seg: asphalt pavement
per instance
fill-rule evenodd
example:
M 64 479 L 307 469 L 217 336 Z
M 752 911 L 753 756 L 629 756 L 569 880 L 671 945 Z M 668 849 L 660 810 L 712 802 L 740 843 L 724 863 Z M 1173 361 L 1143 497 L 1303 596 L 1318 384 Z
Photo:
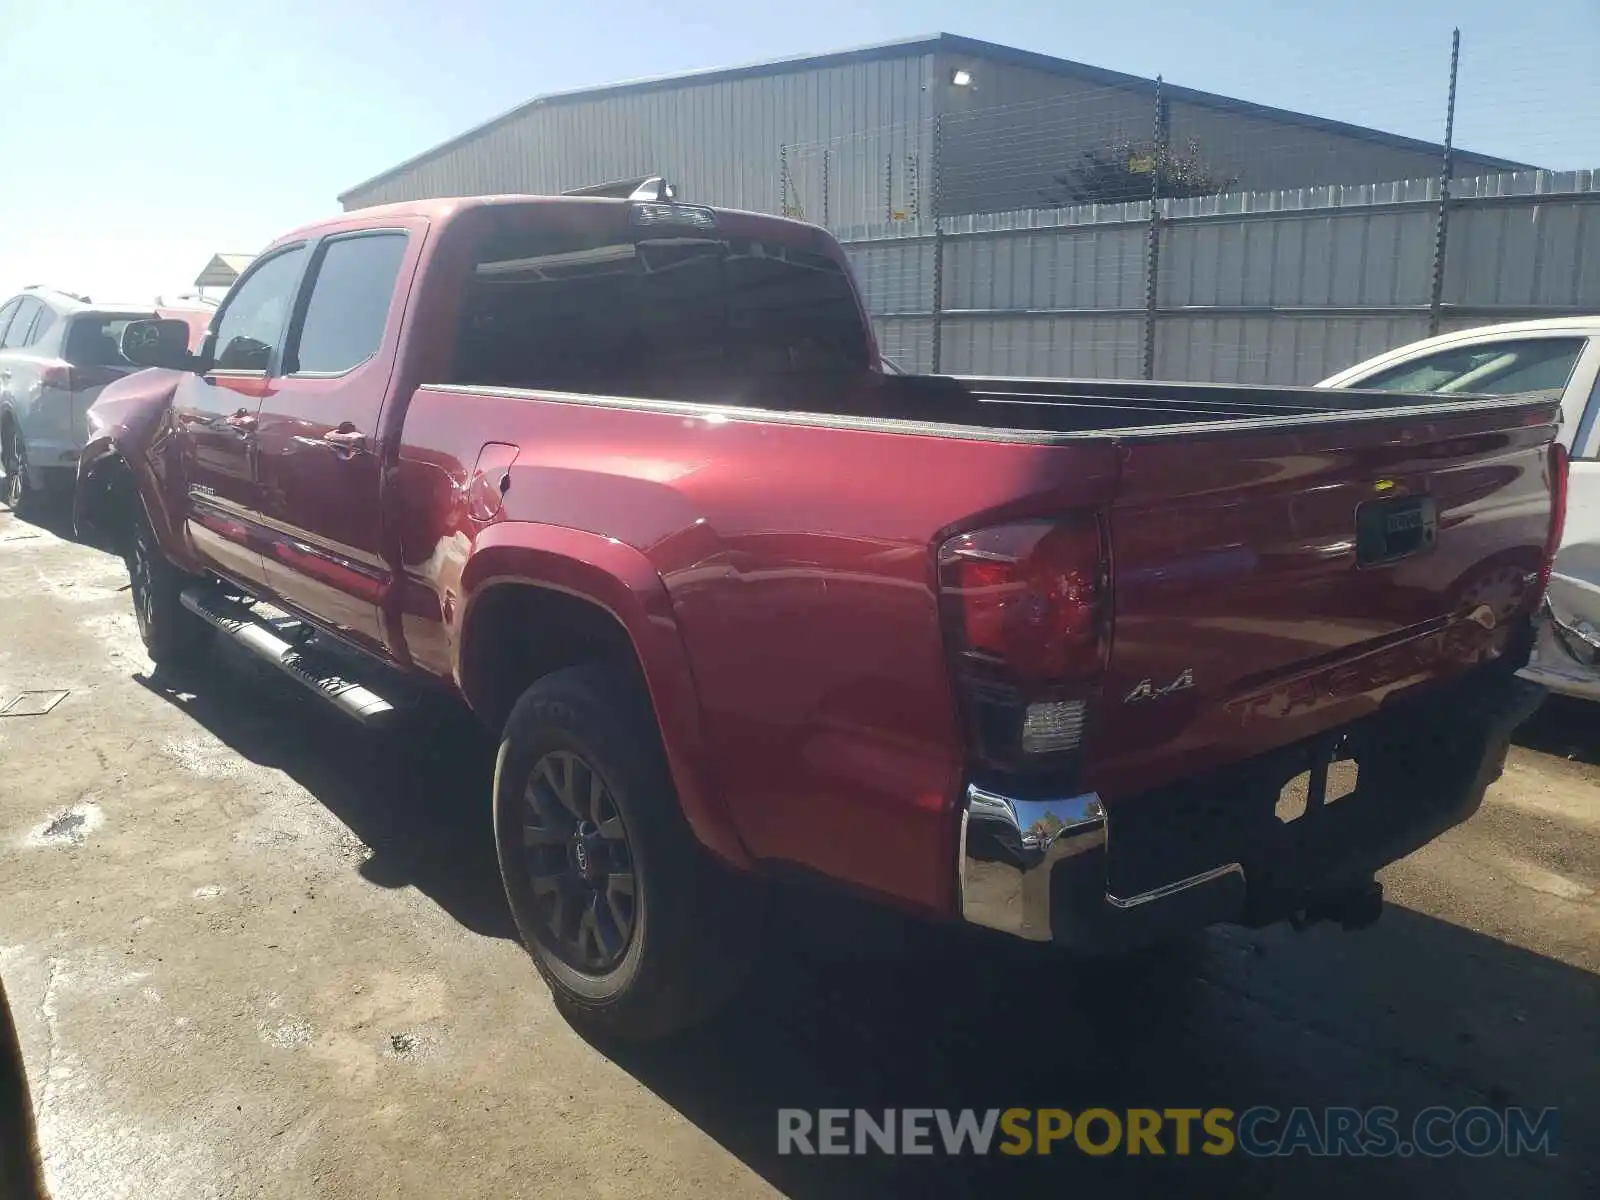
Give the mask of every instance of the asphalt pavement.
M 121 561 L 67 541 L 59 516 L 31 523 L 0 510 L 0 706 L 23 697 L 0 723 L 0 968 L 28 1077 L 46 1179 L 56 1200 L 228 1197 L 506 1197 L 1005 1195 L 1415 1196 L 1600 1196 L 1600 709 L 1551 701 L 1522 733 L 1503 778 L 1475 819 L 1384 873 L 1390 905 L 1372 930 L 1212 930 L 1185 953 L 1158 961 L 1092 965 L 961 931 L 887 930 L 900 951 L 883 953 L 883 922 L 849 904 L 786 891 L 755 978 L 730 1011 L 708 1027 L 650 1047 L 591 1044 L 565 1023 L 516 940 L 497 879 L 487 812 L 492 746 L 465 721 L 368 734 L 227 647 L 189 678 L 153 670 L 136 635 Z M 1413 1157 L 1090 1156 L 1065 1145 L 1047 1157 L 812 1157 L 778 1153 L 778 1109 L 1249 1107 L 1557 1108 L 1556 1155 Z

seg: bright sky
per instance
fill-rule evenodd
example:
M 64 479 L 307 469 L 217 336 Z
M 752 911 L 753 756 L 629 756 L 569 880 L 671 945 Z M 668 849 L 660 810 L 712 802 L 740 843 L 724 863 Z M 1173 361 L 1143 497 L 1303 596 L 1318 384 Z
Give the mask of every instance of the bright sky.
M 1147 0 L 1134 4 L 1065 4 L 1057 0 L 812 0 L 778 7 L 717 0 L 662 5 L 643 0 L 568 5 L 510 0 L 138 0 L 5 0 L 0 5 L 0 72 L 5 98 L 0 124 L 0 299 L 27 283 L 46 283 L 102 298 L 140 300 L 186 289 L 213 251 L 254 251 L 287 228 L 338 210 L 336 193 L 535 95 L 702 67 L 718 67 L 947 31 L 1144 75 L 1163 74 L 1171 82 L 1435 140 L 1442 136 L 1450 27 L 1463 28 L 1463 54 L 1456 140 L 1461 147 L 1558 168 L 1600 167 L 1600 0 L 1339 0 Z

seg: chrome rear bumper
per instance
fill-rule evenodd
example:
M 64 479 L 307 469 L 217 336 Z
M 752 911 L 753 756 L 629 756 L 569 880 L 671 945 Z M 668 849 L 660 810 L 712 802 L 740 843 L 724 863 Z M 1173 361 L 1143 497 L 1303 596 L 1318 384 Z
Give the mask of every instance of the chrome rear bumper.
M 1034 940 L 1052 940 L 1051 877 L 1056 864 L 1072 856 L 1102 852 L 1106 841 L 1106 815 L 1097 793 L 1040 801 L 1021 800 L 969 785 L 962 819 L 959 888 L 962 917 L 967 921 Z
M 1223 921 L 1259 926 L 1326 908 L 1329 897 L 1344 905 L 1370 888 L 1375 873 L 1470 817 L 1502 769 L 1512 730 L 1538 707 L 1545 690 L 1512 674 L 1522 655 L 1480 666 L 1342 727 L 1118 802 L 1112 813 L 1095 792 L 1032 800 L 974 784 L 966 789 L 960 833 L 958 880 L 960 915 L 967 921 L 1025 938 L 1089 950 L 1128 949 Z M 1328 768 L 1336 754 L 1356 760 L 1360 775 L 1354 791 L 1327 799 Z M 1307 779 L 1303 812 L 1281 817 L 1277 809 L 1286 783 Z
M 1031 940 L 1064 942 L 1089 948 L 1144 940 L 1139 934 L 1189 922 L 1194 928 L 1225 919 L 1244 905 L 1244 871 L 1233 861 L 1128 897 L 1113 895 L 1105 885 L 1109 826 L 1104 806 L 1096 793 L 1042 800 L 1025 800 L 969 785 L 962 819 L 959 882 L 960 909 L 963 920 Z

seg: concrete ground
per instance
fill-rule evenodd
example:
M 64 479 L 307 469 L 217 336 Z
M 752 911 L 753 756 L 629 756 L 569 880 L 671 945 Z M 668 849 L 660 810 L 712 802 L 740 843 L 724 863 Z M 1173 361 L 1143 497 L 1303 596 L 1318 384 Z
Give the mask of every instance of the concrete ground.
M 488 746 L 464 729 L 426 738 L 369 736 L 270 673 L 226 652 L 194 680 L 164 679 L 141 654 L 119 562 L 0 511 L 0 704 L 21 691 L 65 692 L 48 713 L 0 718 L 0 976 L 15 1012 L 50 1185 L 58 1200 L 224 1197 L 418 1197 L 1068 1194 L 1077 1185 L 1099 1194 L 1600 1196 L 1600 709 L 1551 703 L 1529 727 L 1484 812 L 1386 873 L 1390 910 L 1369 932 L 1213 931 L 1187 959 L 1151 971 L 1088 969 L 1008 943 L 953 935 L 922 938 L 901 957 L 859 957 L 811 940 L 768 954 L 736 1008 L 709 1028 L 650 1048 L 592 1046 L 567 1026 L 516 941 L 499 891 L 487 824 Z M 1420 1160 L 1091 1159 L 1074 1152 L 1026 1160 L 805 1159 L 776 1154 L 777 1107 L 1253 1106 L 1257 1104 L 1559 1107 L 1559 1157 Z

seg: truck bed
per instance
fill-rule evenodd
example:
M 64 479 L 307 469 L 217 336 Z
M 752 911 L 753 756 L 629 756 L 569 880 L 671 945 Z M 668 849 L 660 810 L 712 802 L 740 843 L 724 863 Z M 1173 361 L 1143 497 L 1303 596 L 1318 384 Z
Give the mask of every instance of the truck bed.
M 1292 387 L 1111 380 L 1032 379 L 976 376 L 857 375 L 836 377 L 797 376 L 714 390 L 728 399 L 730 408 L 752 408 L 768 414 L 895 422 L 900 430 L 987 436 L 1030 441 L 1049 441 L 1072 435 L 1136 436 L 1142 433 L 1200 430 L 1211 424 L 1250 422 L 1263 428 L 1371 416 L 1398 418 L 1507 405 L 1506 397 L 1413 394 Z M 622 402 L 638 404 L 671 403 L 704 393 L 691 383 L 664 381 L 658 399 L 642 397 Z M 594 403 L 616 402 L 617 398 L 594 396 Z
M 1541 562 L 1551 512 L 1546 458 L 1556 410 L 1544 398 L 1421 397 L 1284 388 L 915 377 L 823 381 L 814 377 L 753 386 L 732 404 L 460 386 L 421 387 L 407 413 L 399 488 L 421 512 L 445 512 L 467 483 L 485 431 L 520 450 L 508 471 L 502 519 L 588 531 L 638 549 L 661 579 L 694 674 L 710 760 L 743 841 L 755 856 L 785 859 L 923 907 L 947 903 L 954 798 L 969 770 L 961 713 L 971 709 L 947 657 L 938 568 L 939 547 L 955 534 L 1007 522 L 1096 514 L 1108 544 L 1108 649 L 1103 666 L 1083 693 L 1085 741 L 1072 762 L 1051 767 L 1033 786 L 1094 786 L 1111 806 L 1187 775 L 1252 757 L 1369 713 L 1421 685 L 1450 679 L 1503 652 Z M 415 660 L 441 673 L 450 670 L 449 631 L 433 617 L 452 583 L 438 574 L 444 527 L 408 524 L 406 631 Z M 1411 497 L 1434 504 L 1440 539 L 1427 553 L 1372 566 L 1358 561 L 1357 512 L 1369 502 Z M 1166 689 L 1187 672 L 1191 685 L 1145 703 L 1128 701 L 1142 687 Z M 1492 629 L 1467 619 L 1489 603 Z

